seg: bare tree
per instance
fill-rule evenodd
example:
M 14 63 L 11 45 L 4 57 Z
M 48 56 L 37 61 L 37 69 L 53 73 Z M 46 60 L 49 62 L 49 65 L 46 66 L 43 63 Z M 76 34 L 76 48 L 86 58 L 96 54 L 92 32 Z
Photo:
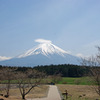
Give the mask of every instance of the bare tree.
M 36 70 L 29 70 L 25 72 L 19 72 L 16 74 L 18 81 L 18 86 L 23 100 L 24 99 L 25 100 L 25 97 L 32 89 L 40 84 L 42 79 L 45 77 L 45 74 Z
M 0 68 L 0 84 L 1 84 L 0 88 L 0 92 L 1 92 L 5 89 L 2 85 L 2 81 L 4 80 L 4 77 L 2 68 Z M 2 95 L 3 95 L 3 94 L 2 93 Z
M 92 57 L 82 59 L 82 63 L 80 63 L 84 66 L 88 66 L 89 68 L 89 72 L 90 80 L 94 89 L 95 89 L 96 93 L 100 96 L 100 47 L 98 47 L 98 54 L 95 56 L 90 56 Z
M 56 83 L 62 80 L 61 74 L 56 74 L 56 73 L 53 75 L 51 75 L 51 79 L 53 83 Z
M 4 78 L 3 71 L 4 70 L 0 69 L 0 84 L 2 82 Z
M 91 78 L 90 79 L 92 83 L 92 87 L 95 89 L 96 93 L 100 96 L 100 68 L 96 67 L 95 68 L 91 68 L 90 71 L 90 76 Z
M 14 73 L 15 69 L 11 69 L 11 68 L 6 67 L 2 69 L 3 80 L 7 82 L 5 82 L 6 84 L 6 88 L 5 86 L 6 94 L 6 95 L 4 96 L 9 97 L 9 93 L 11 86 L 11 80 L 15 79 L 14 78 Z

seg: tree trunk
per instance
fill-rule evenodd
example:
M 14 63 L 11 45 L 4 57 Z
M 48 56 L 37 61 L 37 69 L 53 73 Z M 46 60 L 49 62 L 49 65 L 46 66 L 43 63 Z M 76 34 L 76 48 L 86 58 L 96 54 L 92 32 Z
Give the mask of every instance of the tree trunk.
M 10 81 L 8 81 L 6 93 L 7 93 L 6 96 L 7 97 L 9 97 L 9 93 L 10 87 Z
M 7 89 L 7 95 L 9 98 L 9 89 Z
M 22 98 L 24 100 L 25 100 L 25 95 L 23 93 Z

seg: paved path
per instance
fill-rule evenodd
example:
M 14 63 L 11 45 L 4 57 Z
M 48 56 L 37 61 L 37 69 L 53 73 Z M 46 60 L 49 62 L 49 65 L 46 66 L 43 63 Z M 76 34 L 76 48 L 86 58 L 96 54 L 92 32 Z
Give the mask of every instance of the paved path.
M 26 99 L 29 100 L 61 100 L 61 98 L 57 88 L 58 87 L 54 85 L 50 85 L 49 91 L 48 92 L 48 96 L 46 98 L 42 98 L 30 99 Z

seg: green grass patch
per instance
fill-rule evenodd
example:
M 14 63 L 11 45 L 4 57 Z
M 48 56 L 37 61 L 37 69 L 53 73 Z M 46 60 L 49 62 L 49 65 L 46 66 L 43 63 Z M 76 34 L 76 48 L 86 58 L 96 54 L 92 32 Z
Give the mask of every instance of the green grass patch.
M 76 78 L 68 77 L 62 77 L 61 79 L 56 82 L 56 84 L 64 84 L 77 85 L 92 85 L 90 84 L 93 82 L 89 81 L 89 77 L 80 77 Z M 47 79 L 42 79 L 41 82 L 43 84 L 45 84 L 53 82 L 51 78 L 45 78 Z M 11 80 L 11 84 L 15 84 L 18 83 L 18 80 Z M 9 83 L 7 82 L 9 81 L 5 80 L 0 82 L 3 84 Z M 34 84 L 34 79 L 32 80 L 33 82 Z M 24 82 L 27 83 L 27 81 Z
M 75 78 L 67 77 L 63 77 L 62 80 L 57 83 L 58 84 L 65 84 L 78 85 L 91 85 L 91 82 L 89 81 L 89 77 L 85 77 Z

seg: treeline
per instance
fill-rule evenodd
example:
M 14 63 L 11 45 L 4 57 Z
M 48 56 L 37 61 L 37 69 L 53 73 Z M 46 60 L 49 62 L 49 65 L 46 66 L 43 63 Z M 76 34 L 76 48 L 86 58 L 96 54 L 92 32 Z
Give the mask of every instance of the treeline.
M 50 75 L 61 74 L 63 78 L 64 77 L 81 77 L 88 74 L 90 67 L 85 67 L 77 65 L 67 64 L 60 64 L 58 65 L 46 65 L 42 66 L 30 67 L 17 67 L 13 66 L 15 67 L 7 66 L 1 66 L 0 64 L 0 68 L 5 67 L 13 68 L 17 68 L 16 72 L 17 71 L 21 71 L 24 72 L 28 70 L 29 69 L 35 69 L 41 72 L 43 72 L 47 74 L 45 75 Z
M 48 75 L 61 74 L 63 78 L 64 77 L 81 77 L 88 74 L 89 70 L 89 67 L 85 67 L 76 65 L 68 64 L 61 64 L 59 65 L 52 65 L 38 66 L 34 67 L 34 69 L 44 72 Z

